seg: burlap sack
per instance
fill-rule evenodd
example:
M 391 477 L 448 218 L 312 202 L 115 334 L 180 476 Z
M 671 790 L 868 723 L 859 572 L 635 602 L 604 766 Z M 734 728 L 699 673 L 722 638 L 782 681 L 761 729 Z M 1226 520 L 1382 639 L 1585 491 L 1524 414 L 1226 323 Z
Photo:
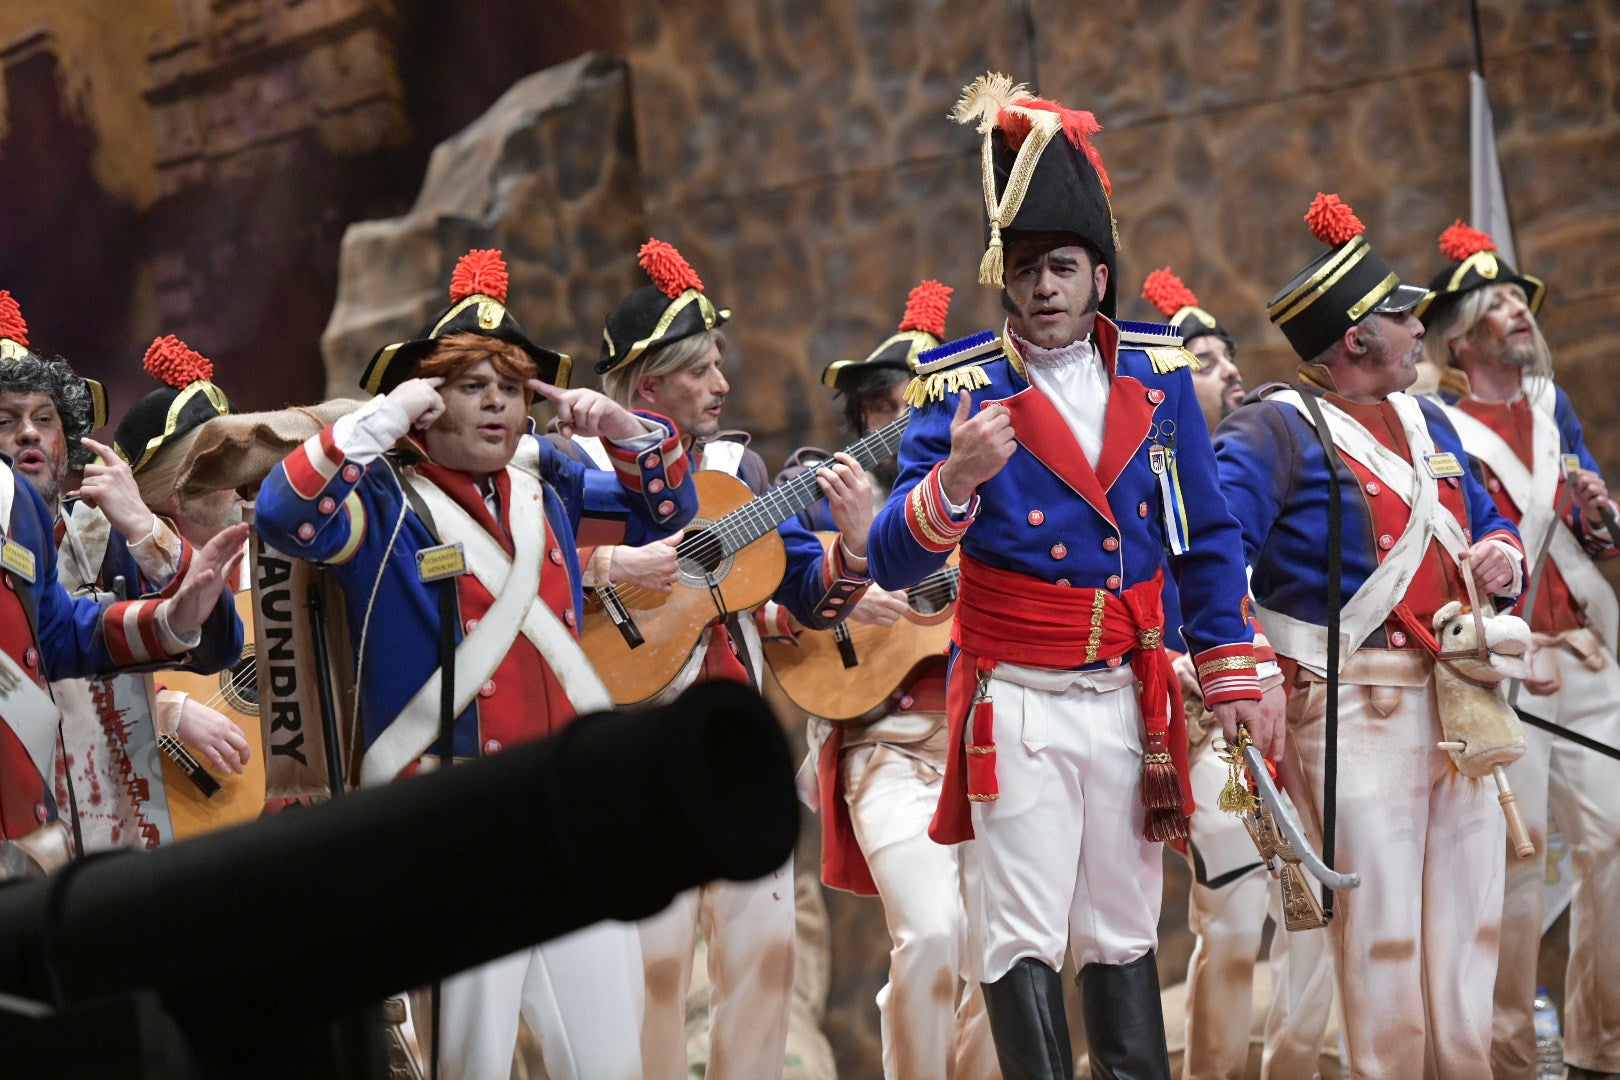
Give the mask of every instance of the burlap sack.
M 180 467 L 175 488 L 181 491 L 215 491 L 233 487 L 250 500 L 269 471 L 295 448 L 342 416 L 357 410 L 365 403 L 348 399 L 334 399 L 316 404 L 273 411 L 222 416 L 211 420 L 200 428 Z

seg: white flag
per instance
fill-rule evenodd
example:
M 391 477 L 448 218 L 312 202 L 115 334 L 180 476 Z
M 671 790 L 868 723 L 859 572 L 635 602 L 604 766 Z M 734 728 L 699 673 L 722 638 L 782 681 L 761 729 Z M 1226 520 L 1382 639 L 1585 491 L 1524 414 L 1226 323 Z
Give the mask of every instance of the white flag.
M 1471 226 L 1488 234 L 1496 244 L 1498 255 L 1510 266 L 1518 267 L 1495 137 L 1493 120 L 1484 78 L 1475 70 L 1470 76 Z

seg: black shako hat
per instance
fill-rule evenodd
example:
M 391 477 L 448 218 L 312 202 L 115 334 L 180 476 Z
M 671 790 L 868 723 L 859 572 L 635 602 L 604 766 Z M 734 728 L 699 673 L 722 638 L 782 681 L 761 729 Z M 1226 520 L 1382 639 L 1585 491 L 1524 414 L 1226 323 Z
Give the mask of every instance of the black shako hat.
M 146 371 L 165 385 L 145 395 L 121 420 L 114 434 L 114 449 L 130 466 L 132 473 L 140 474 L 162 447 L 216 417 L 238 412 L 221 389 L 211 381 L 214 364 L 172 334 L 154 340 L 142 361 Z
M 1438 237 L 1438 247 L 1443 256 L 1452 261 L 1431 280 L 1427 294 L 1413 311 L 1427 325 L 1436 314 L 1464 295 L 1476 289 L 1493 284 L 1517 284 L 1524 290 L 1532 315 L 1538 315 L 1547 289 L 1541 279 L 1517 272 L 1499 256 L 1495 242 L 1487 233 L 1468 227 L 1459 218 Z
M 1098 252 L 1109 269 L 1109 287 L 1099 306 L 1102 313 L 1112 319 L 1116 309 L 1118 235 L 1109 200 L 1111 186 L 1099 152 L 1089 138 L 1102 128 L 1091 112 L 1070 109 L 1050 100 L 1039 98 L 1003 74 L 987 73 L 965 88 L 951 115 L 958 123 L 975 125 L 983 137 L 981 157 L 983 189 L 987 221 L 987 248 L 980 267 L 979 283 L 996 288 L 1003 287 L 1004 245 L 1011 235 L 1054 232 L 1076 234 Z
M 1281 329 L 1302 360 L 1314 360 L 1345 332 L 1373 313 L 1399 313 L 1413 308 L 1426 295 L 1423 288 L 1406 284 L 1372 249 L 1364 237 L 1365 226 L 1337 195 L 1318 193 L 1304 218 L 1314 236 L 1331 249 L 1314 260 L 1268 302 L 1268 317 Z
M 1169 267 L 1151 271 L 1144 282 L 1142 296 L 1157 308 L 1180 333 L 1183 346 L 1200 336 L 1215 336 L 1224 341 L 1229 349 L 1234 347 L 1233 338 L 1210 313 L 1199 305 L 1198 298 Z
M 360 387 L 373 395 L 386 394 L 413 375 L 420 363 L 435 349 L 440 339 L 464 332 L 493 338 L 518 346 L 537 363 L 539 380 L 566 389 L 572 362 L 568 355 L 534 344 L 505 306 L 509 281 L 506 264 L 499 249 L 475 249 L 460 258 L 452 274 L 450 289 L 451 305 L 438 313 L 416 339 L 384 346 L 373 356 L 360 380 Z
M 695 334 L 718 327 L 731 317 L 731 310 L 717 308 L 703 290 L 702 280 L 674 246 L 651 237 L 638 251 L 638 262 L 654 283 L 636 289 L 616 303 L 605 321 L 603 346 L 595 370 L 600 376 L 631 363 L 645 354 Z
M 911 289 L 897 332 L 886 339 L 864 359 L 857 361 L 836 361 L 823 370 L 822 383 L 833 389 L 846 390 L 852 377 L 877 368 L 889 368 L 908 376 L 915 375 L 918 354 L 941 344 L 953 289 L 929 278 Z
M 31 358 L 41 362 L 45 359 L 32 351 L 29 345 L 27 327 L 18 303 L 7 290 L 0 290 L 0 360 L 22 360 Z M 85 435 L 105 425 L 109 419 L 105 386 L 98 381 L 75 374 L 87 391 L 91 406 L 88 428 L 83 431 Z M 70 447 L 70 456 L 77 447 L 76 441 Z

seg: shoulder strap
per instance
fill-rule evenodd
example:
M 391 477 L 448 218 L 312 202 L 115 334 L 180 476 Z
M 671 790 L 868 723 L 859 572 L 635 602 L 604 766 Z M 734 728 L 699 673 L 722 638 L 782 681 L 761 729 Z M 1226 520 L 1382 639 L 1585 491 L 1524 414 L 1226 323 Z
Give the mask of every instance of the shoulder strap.
M 1322 446 L 1328 468 L 1329 486 L 1326 583 L 1327 649 L 1324 726 L 1322 862 L 1331 869 L 1334 863 L 1336 831 L 1336 769 L 1338 730 L 1338 708 L 1342 554 L 1343 533 L 1341 496 L 1340 461 L 1327 422 L 1313 393 L 1301 387 L 1298 393 Z M 1322 905 L 1324 920 L 1332 921 L 1334 892 L 1323 885 Z

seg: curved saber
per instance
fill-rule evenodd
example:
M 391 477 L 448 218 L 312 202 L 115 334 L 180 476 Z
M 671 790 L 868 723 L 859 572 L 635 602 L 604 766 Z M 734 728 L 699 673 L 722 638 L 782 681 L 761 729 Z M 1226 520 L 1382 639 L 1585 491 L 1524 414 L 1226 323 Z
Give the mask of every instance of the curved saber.
M 1359 887 L 1361 880 L 1359 873 L 1339 873 L 1327 867 L 1305 837 L 1303 829 L 1290 804 L 1282 799 L 1258 749 L 1251 744 L 1244 747 L 1244 754 L 1249 773 L 1262 800 L 1266 805 L 1283 836 L 1292 847 L 1307 871 L 1327 888 L 1337 892 Z

